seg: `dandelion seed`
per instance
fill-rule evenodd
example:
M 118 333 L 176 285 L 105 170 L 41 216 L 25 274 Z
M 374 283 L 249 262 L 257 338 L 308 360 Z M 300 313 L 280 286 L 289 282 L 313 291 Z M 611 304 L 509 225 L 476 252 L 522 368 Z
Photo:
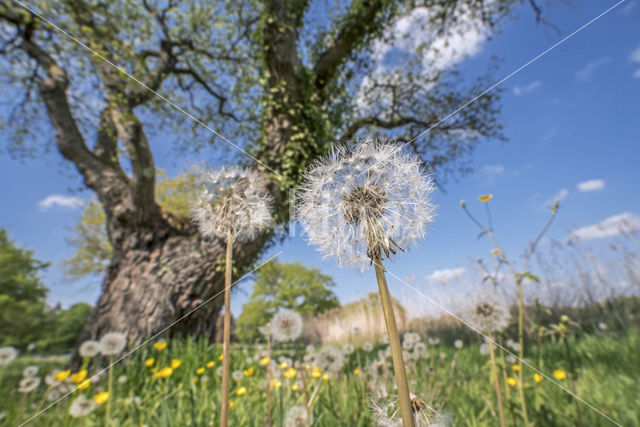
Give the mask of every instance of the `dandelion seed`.
M 8 365 L 11 362 L 16 359 L 18 355 L 18 351 L 16 348 L 9 346 L 5 347 L 0 348 L 0 367 Z
M 122 375 L 118 377 L 118 383 L 123 384 L 127 382 L 128 378 L 126 375 Z
M 34 391 L 40 384 L 41 383 L 41 379 L 37 377 L 27 377 L 29 378 L 24 378 L 20 381 L 18 391 L 21 393 L 30 393 Z
M 87 340 L 82 343 L 79 348 L 78 352 L 81 357 L 93 357 L 97 356 L 100 352 L 100 342 L 93 340 Z
M 469 295 L 464 299 L 465 303 L 461 311 L 461 317 L 475 328 L 483 332 L 501 332 L 508 326 L 511 320 L 511 316 L 508 304 L 502 295 L 491 291 L 487 291 L 473 293 Z
M 479 350 L 481 355 L 489 355 L 490 353 L 490 348 L 488 343 L 484 343 L 480 345 Z
M 312 424 L 308 418 L 308 414 L 306 408 L 298 405 L 290 408 L 286 413 L 284 424 L 285 427 L 306 427 Z
M 606 331 L 608 329 L 608 325 L 607 324 L 603 322 L 599 322 L 598 324 L 598 328 L 603 331 Z
M 457 349 L 462 349 L 464 345 L 464 342 L 462 340 L 458 339 L 454 341 L 454 347 Z
M 272 335 L 275 341 L 284 342 L 293 341 L 299 337 L 302 331 L 303 323 L 302 318 L 298 312 L 288 309 L 283 309 L 274 315 L 270 322 Z
M 69 412 L 70 415 L 75 418 L 86 416 L 95 410 L 96 404 L 93 399 L 89 399 L 82 395 L 80 395 L 73 401 L 70 407 Z
M 125 348 L 127 343 L 126 337 L 124 334 L 117 332 L 111 332 L 106 334 L 100 339 L 99 343 L 100 349 L 100 353 L 106 356 L 116 356 L 120 354 Z
M 39 370 L 39 367 L 37 366 L 29 366 L 23 370 L 23 377 L 28 378 L 35 377 L 37 374 Z
M 378 396 L 370 402 L 376 425 L 382 427 L 400 427 L 403 425 L 398 406 L 398 401 L 389 396 L 385 388 L 377 390 Z M 440 413 L 425 401 L 419 398 L 414 393 L 410 393 L 411 411 L 415 427 L 423 427 L 427 426 L 434 427 L 443 427 L 452 425 L 452 419 L 450 415 Z
M 241 381 L 244 377 L 243 371 L 237 370 L 232 373 L 232 378 L 236 381 Z
M 371 342 L 367 341 L 365 341 L 362 346 L 363 350 L 367 352 L 371 352 L 373 349 L 373 345 Z
M 46 395 L 45 399 L 49 402 L 55 401 L 59 399 L 62 395 L 60 391 L 56 389 L 51 389 Z
M 353 345 L 349 343 L 348 343 L 344 345 L 342 350 L 345 355 L 349 355 L 353 353 L 354 351 L 355 350 Z

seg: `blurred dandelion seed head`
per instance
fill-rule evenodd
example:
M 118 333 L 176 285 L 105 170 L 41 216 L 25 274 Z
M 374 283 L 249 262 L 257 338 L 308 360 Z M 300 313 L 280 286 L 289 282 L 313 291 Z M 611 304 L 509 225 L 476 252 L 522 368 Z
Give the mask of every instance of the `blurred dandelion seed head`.
M 298 405 L 290 408 L 286 413 L 284 425 L 286 427 L 305 427 L 310 425 L 310 420 L 308 420 L 307 410 L 304 406 Z
M 75 418 L 84 416 L 88 415 L 95 410 L 96 406 L 97 406 L 93 399 L 90 399 L 82 395 L 80 395 L 73 401 L 70 407 L 69 412 L 70 415 Z
M 461 315 L 463 319 L 482 332 L 501 332 L 508 326 L 511 320 L 511 316 L 508 304 L 504 296 L 492 291 L 479 291 L 465 298 L 466 304 L 462 309 Z
M 18 350 L 16 348 L 9 346 L 5 347 L 0 348 L 0 366 L 5 366 L 17 358 L 18 354 Z
M 267 182 L 265 177 L 257 171 L 233 166 L 212 171 L 208 170 L 203 171 L 203 181 L 202 190 L 194 202 L 192 208 L 194 221 L 203 235 L 211 237 L 226 238 L 229 233 L 233 234 L 235 240 L 245 241 L 251 239 L 259 232 L 272 225 L 271 207 L 272 199 L 266 192 Z
M 352 146 L 342 146 L 333 150 L 329 156 L 315 163 L 306 173 L 296 208 L 295 216 L 300 222 L 309 242 L 317 247 L 326 258 L 333 258 L 341 265 L 358 266 L 363 272 L 374 259 L 396 253 L 397 249 L 406 250 L 414 243 L 425 237 L 427 225 L 433 220 L 434 208 L 430 200 L 434 185 L 431 178 L 424 170 L 418 157 L 404 153 L 400 146 L 385 140 L 368 139 Z
M 302 334 L 303 322 L 301 315 L 296 311 L 289 309 L 283 309 L 274 315 L 270 322 L 270 331 L 275 341 L 282 342 L 294 341 Z
M 100 352 L 100 345 L 98 341 L 92 340 L 88 340 L 83 342 L 79 348 L 78 352 L 81 357 L 93 357 L 97 356 Z
M 127 342 L 126 336 L 124 334 L 117 332 L 111 332 L 104 335 L 99 341 L 100 351 L 101 354 L 107 356 L 115 356 L 121 353 L 125 349 Z

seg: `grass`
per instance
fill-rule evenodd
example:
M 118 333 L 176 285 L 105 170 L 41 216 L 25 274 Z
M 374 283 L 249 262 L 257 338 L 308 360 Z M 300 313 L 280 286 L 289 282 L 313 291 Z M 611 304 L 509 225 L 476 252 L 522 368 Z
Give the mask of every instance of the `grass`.
M 218 424 L 220 378 L 216 373 L 222 348 L 197 340 L 174 339 L 162 352 L 150 345 L 144 346 L 127 361 L 115 366 L 110 425 L 115 426 L 205 426 Z M 302 366 L 294 379 L 280 378 L 281 386 L 272 388 L 272 426 L 281 426 L 288 407 L 303 404 L 317 387 L 318 391 L 312 407 L 313 426 L 371 426 L 374 422 L 370 401 L 380 387 L 393 383 L 390 359 L 381 364 L 382 376 L 374 375 L 368 368 L 386 348 L 381 344 L 368 353 L 359 348 L 349 356 L 343 370 L 337 374 L 330 374 L 328 381 L 312 378 Z M 496 426 L 498 420 L 494 393 L 490 379 L 489 357 L 481 354 L 477 343 L 467 343 L 459 350 L 450 345 L 427 346 L 428 356 L 406 363 L 411 390 L 434 406 L 453 415 L 456 426 Z M 602 333 L 569 338 L 576 368 L 574 384 L 579 395 L 622 425 L 640 425 L 640 395 L 637 384 L 640 373 L 640 335 L 634 330 L 622 334 Z M 230 412 L 230 425 L 254 426 L 263 425 L 266 415 L 266 368 L 259 364 L 260 358 L 256 346 L 232 345 L 231 371 L 254 367 L 254 373 L 237 381 L 232 380 L 230 391 L 234 407 Z M 43 384 L 26 398 L 23 420 L 14 419 L 20 410 L 22 396 L 17 389 L 24 367 L 38 365 L 40 377 L 64 366 L 65 357 L 47 358 L 22 356 L 5 367 L 0 388 L 0 413 L 5 413 L 4 425 L 17 425 L 35 413 L 42 400 L 47 386 Z M 570 395 L 546 379 L 537 385 L 533 380 L 533 372 L 525 367 L 526 394 L 529 405 L 529 418 L 538 426 L 573 426 L 577 423 L 575 406 Z M 99 406 L 88 416 L 74 419 L 68 415 L 71 402 L 80 394 L 92 397 L 106 388 L 106 374 L 86 390 L 76 391 L 36 418 L 30 425 L 85 426 L 104 426 L 104 405 Z M 542 371 L 550 375 L 556 369 L 568 370 L 563 346 L 547 340 L 542 346 Z M 183 362 L 168 379 L 155 378 L 143 361 L 152 357 L 156 359 L 154 368 L 169 366 L 173 358 Z M 510 398 L 505 400 L 508 423 L 522 425 L 515 387 L 510 389 Z M 581 408 L 584 426 L 605 426 L 614 424 L 583 404 Z M 285 355 L 296 359 L 304 354 L 304 346 L 278 346 L 274 351 L 274 358 Z M 532 343 L 525 349 L 531 363 L 535 363 L 536 345 Z M 215 366 L 197 376 L 196 370 L 215 360 Z M 293 392 L 290 386 L 304 378 L 305 385 Z M 500 366 L 508 372 L 513 368 L 504 361 Z M 248 392 L 240 397 L 236 393 L 241 386 Z M 363 367 L 358 376 L 353 373 L 359 365 Z M 559 382 L 563 387 L 569 387 L 567 379 Z M 125 383 L 116 380 L 123 375 L 127 377 Z M 96 365 L 88 368 L 93 374 Z

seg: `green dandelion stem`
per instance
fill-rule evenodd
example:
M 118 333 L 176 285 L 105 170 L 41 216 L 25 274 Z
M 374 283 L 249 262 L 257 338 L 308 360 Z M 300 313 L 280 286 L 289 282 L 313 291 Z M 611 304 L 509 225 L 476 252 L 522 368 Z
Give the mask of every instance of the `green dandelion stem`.
M 231 325 L 230 310 L 230 291 L 232 275 L 232 252 L 233 234 L 230 230 L 227 237 L 226 249 L 225 270 L 224 308 L 223 335 L 222 387 L 221 406 L 221 410 L 220 427 L 228 427 L 229 395 L 230 348 L 230 329 Z
M 374 265 L 379 288 L 379 292 L 388 333 L 392 356 L 393 364 L 397 387 L 400 410 L 404 427 L 414 427 L 413 413 L 411 408 L 411 404 L 407 379 L 402 353 L 402 348 L 394 315 L 390 296 L 380 254 L 378 253 L 372 260 Z
M 501 427 L 506 427 L 506 422 L 499 380 L 498 375 L 493 340 L 490 333 L 489 335 L 489 347 L 491 360 L 492 370 L 492 378 L 496 394 L 498 410 L 499 410 L 500 423 Z
M 109 359 L 108 382 L 108 398 L 106 403 L 105 420 L 105 427 L 108 427 L 110 424 L 110 410 L 112 395 L 113 373 L 113 356 L 110 356 Z

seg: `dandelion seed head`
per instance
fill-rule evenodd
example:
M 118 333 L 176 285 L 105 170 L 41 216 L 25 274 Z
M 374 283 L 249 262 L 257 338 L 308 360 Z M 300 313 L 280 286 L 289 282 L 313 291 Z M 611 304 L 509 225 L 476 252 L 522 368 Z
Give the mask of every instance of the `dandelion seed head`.
M 400 146 L 385 140 L 368 139 L 358 144 L 336 148 L 328 157 L 317 162 L 305 173 L 305 182 L 301 188 L 295 215 L 300 222 L 309 242 L 328 258 L 336 260 L 340 266 L 345 265 L 354 266 L 364 271 L 374 259 L 395 253 L 399 250 L 408 250 L 411 245 L 425 237 L 428 224 L 433 220 L 434 207 L 429 200 L 434 187 L 431 177 L 423 170 L 419 157 L 404 153 Z
M 5 347 L 0 348 L 0 366 L 5 366 L 17 358 L 18 354 L 18 350 L 16 348 L 9 346 Z
M 21 393 L 30 393 L 34 391 L 40 384 L 41 383 L 41 379 L 37 377 L 26 377 L 28 378 L 24 378 L 20 381 L 18 391 Z
M 31 378 L 36 376 L 39 370 L 39 367 L 34 365 L 30 366 L 29 366 L 23 370 L 23 377 L 27 378 Z
M 114 356 L 118 355 L 125 349 L 127 342 L 126 336 L 124 334 L 117 332 L 111 332 L 106 334 L 100 339 L 99 344 L 101 354 L 107 356 Z
M 376 397 L 369 402 L 373 412 L 376 425 L 382 427 L 400 427 L 403 425 L 398 401 L 386 391 L 383 387 L 379 387 L 376 392 Z M 417 427 L 431 426 L 432 427 L 443 427 L 452 425 L 452 417 L 447 414 L 443 414 L 438 411 L 431 405 L 413 393 L 410 393 L 411 408 L 414 420 L 414 425 Z
M 367 352 L 369 352 L 373 350 L 373 343 L 372 343 L 369 341 L 365 341 L 362 346 L 363 350 Z
M 501 332 L 508 326 L 511 320 L 511 316 L 508 304 L 504 296 L 492 291 L 482 291 L 470 295 L 465 298 L 465 303 L 460 314 L 463 319 L 477 329 L 483 332 Z
M 292 407 L 286 412 L 285 421 L 284 423 L 285 427 L 305 427 L 310 425 L 310 420 L 308 420 L 307 410 L 304 406 L 298 405 Z
M 232 378 L 236 381 L 241 381 L 244 377 L 244 375 L 242 371 L 240 370 L 234 370 L 232 374 Z
M 282 342 L 294 341 L 300 336 L 303 326 L 303 321 L 301 316 L 297 311 L 289 309 L 282 309 L 274 315 L 270 322 L 271 333 L 275 341 Z
M 82 343 L 79 348 L 78 352 L 81 357 L 93 357 L 97 356 L 100 352 L 100 343 L 94 340 L 87 340 Z
M 272 201 L 266 190 L 267 184 L 266 178 L 260 173 L 249 169 L 232 166 L 215 170 L 204 171 L 202 188 L 192 207 L 194 221 L 203 235 L 211 237 L 226 238 L 229 233 L 233 234 L 234 240 L 246 241 L 251 239 L 260 231 L 272 225 L 271 205 Z
M 95 410 L 96 406 L 97 406 L 93 399 L 88 398 L 82 395 L 80 395 L 73 401 L 70 407 L 69 412 L 71 416 L 75 418 L 84 416 L 88 415 Z

